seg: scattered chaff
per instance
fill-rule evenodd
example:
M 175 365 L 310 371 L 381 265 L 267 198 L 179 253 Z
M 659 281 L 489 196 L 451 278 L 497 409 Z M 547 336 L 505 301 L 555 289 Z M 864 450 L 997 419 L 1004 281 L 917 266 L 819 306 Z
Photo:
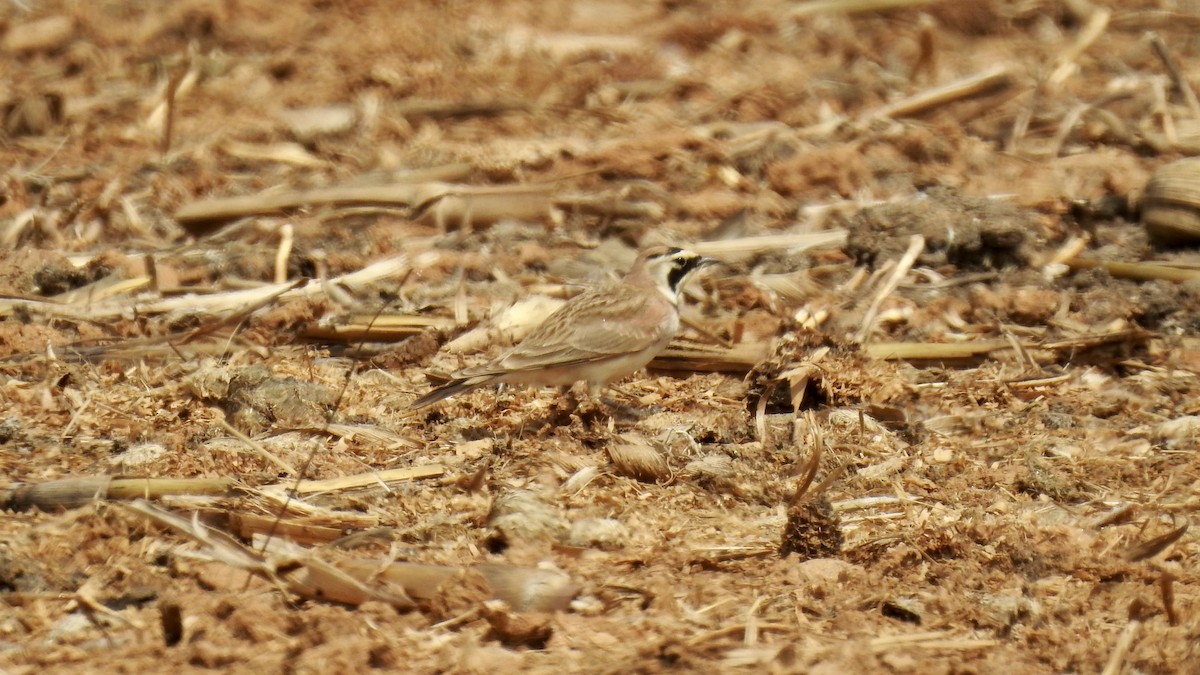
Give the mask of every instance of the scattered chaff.
M 172 74 L 167 81 L 161 104 L 161 113 L 162 123 L 159 150 L 161 157 L 166 158 L 171 148 L 173 136 L 174 122 L 176 116 L 177 100 L 181 92 L 181 87 L 187 79 L 186 86 L 182 88 L 184 93 L 193 87 L 198 74 L 194 68 L 194 63 L 190 62 L 184 66 L 178 68 L 176 73 Z M 160 109 L 156 108 L 152 114 L 152 118 Z
M 1053 266 L 1065 266 L 1072 260 L 1085 250 L 1090 240 L 1090 236 L 1085 235 L 1081 236 L 1072 236 L 1057 249 L 1044 263 L 1044 268 L 1049 268 Z
M 831 506 L 835 512 L 841 513 L 859 510 L 871 510 L 886 506 L 910 504 L 919 501 L 905 494 L 904 497 L 894 496 L 869 496 L 831 502 Z
M 1070 373 L 1062 373 L 1062 374 L 1050 376 L 1005 380 L 1005 384 L 1012 388 L 1033 388 L 1049 386 L 1066 383 L 1073 377 Z
M 1131 9 L 1118 12 L 1112 19 L 1112 26 L 1119 31 L 1174 30 L 1200 30 L 1200 15 L 1187 11 L 1174 11 L 1158 9 L 1144 10 Z
M 386 487 L 388 483 L 438 477 L 444 474 L 445 468 L 439 465 L 424 466 L 380 471 L 324 480 L 310 480 L 250 488 L 240 487 L 234 478 L 197 479 L 163 478 L 135 478 L 116 476 L 95 476 L 71 478 L 30 485 L 12 485 L 0 491 L 0 508 L 21 511 L 36 508 L 48 512 L 77 508 L 99 500 L 122 501 L 136 499 L 146 500 L 180 496 L 199 497 L 227 497 L 237 495 L 252 495 L 271 496 L 272 503 L 281 500 L 287 492 L 295 490 L 298 495 L 350 490 L 377 485 Z M 359 519 L 347 521 L 338 514 L 331 516 L 301 502 L 291 501 L 292 505 L 306 513 L 308 517 L 324 518 L 326 523 L 338 523 L 343 527 L 351 526 L 360 527 L 366 524 Z M 319 523 L 310 523 L 303 527 L 330 527 Z M 246 524 L 256 522 L 249 515 Z M 344 534 L 337 528 L 337 536 Z
M 295 281 L 282 284 L 269 284 L 256 288 L 205 295 L 191 294 L 135 305 L 136 311 L 141 314 L 154 314 L 172 312 L 228 312 L 244 306 L 251 306 L 272 299 L 280 303 L 317 298 L 328 294 L 324 284 L 310 283 L 292 287 Z M 361 269 L 330 279 L 329 283 L 348 288 L 352 290 L 387 279 L 403 276 L 410 270 L 408 257 L 403 254 L 374 262 Z
M 1094 118 L 1097 122 L 1102 123 L 1115 135 L 1123 139 L 1125 143 L 1134 144 L 1136 140 L 1121 118 L 1112 114 L 1104 106 L 1129 97 L 1128 92 L 1115 92 L 1102 97 L 1095 101 L 1075 106 L 1062 118 L 1055 134 L 1042 152 L 1046 156 L 1056 157 L 1061 156 L 1072 131 L 1085 119 Z M 1172 131 L 1169 135 L 1174 136 Z

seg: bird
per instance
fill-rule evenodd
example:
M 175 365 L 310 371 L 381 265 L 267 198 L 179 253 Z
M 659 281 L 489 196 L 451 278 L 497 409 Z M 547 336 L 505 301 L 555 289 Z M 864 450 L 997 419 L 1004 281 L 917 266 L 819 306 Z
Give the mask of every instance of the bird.
M 413 410 L 423 408 L 452 396 L 491 384 L 510 383 L 568 388 L 580 381 L 586 381 L 592 398 L 599 397 L 604 386 L 639 370 L 665 349 L 680 327 L 679 302 L 682 289 L 694 273 L 718 261 L 678 247 L 657 246 L 643 250 L 623 279 L 587 290 L 563 304 L 520 342 L 491 362 L 453 373 L 450 381 L 419 398 L 409 406 Z

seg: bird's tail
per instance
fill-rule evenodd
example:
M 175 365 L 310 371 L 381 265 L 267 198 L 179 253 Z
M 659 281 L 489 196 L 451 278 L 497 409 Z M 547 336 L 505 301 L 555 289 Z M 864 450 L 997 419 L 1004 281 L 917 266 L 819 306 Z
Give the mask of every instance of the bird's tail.
M 460 393 L 466 392 L 489 383 L 494 378 L 483 376 L 472 377 L 455 379 L 431 391 L 410 404 L 409 409 L 413 410 L 420 409 Z

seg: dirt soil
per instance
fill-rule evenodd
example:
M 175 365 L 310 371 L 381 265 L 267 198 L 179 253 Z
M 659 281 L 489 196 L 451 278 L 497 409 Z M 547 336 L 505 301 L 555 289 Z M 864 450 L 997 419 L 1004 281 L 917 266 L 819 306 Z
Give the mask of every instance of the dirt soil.
M 1200 149 L 1200 112 L 1187 97 L 1200 83 L 1200 5 L 1191 0 L 873 3 L 595 0 L 483 2 L 76 2 L 25 0 L 0 9 L 0 616 L 0 672 L 433 672 L 1200 673 L 1200 536 L 1188 526 L 1200 507 L 1200 264 L 1195 247 L 1157 247 L 1137 219 L 1136 196 L 1155 169 Z M 680 345 L 609 392 L 622 408 L 535 388 L 481 389 L 414 413 L 407 406 L 450 372 L 496 355 L 565 296 L 624 271 L 641 248 L 664 243 L 692 247 L 722 260 L 689 285 Z

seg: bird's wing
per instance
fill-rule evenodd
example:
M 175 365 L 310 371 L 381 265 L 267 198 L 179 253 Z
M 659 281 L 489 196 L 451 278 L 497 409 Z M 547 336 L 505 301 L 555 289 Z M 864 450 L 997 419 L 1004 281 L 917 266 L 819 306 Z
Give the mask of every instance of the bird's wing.
M 457 373 L 461 377 L 490 375 L 555 366 L 561 366 L 598 361 L 644 349 L 657 340 L 661 334 L 661 327 L 654 322 L 659 313 L 649 306 L 654 300 L 652 296 L 623 292 L 614 286 L 590 291 L 563 306 L 510 351 L 488 365 Z

